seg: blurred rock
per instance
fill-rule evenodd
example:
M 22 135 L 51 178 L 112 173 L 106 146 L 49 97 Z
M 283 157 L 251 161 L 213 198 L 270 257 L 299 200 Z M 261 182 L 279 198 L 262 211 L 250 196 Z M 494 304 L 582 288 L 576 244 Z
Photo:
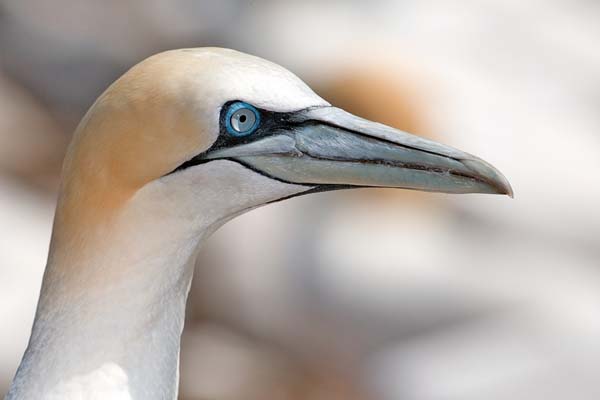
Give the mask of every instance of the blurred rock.
M 2 75 L 0 70 L 0 174 L 7 174 L 38 188 L 51 191 L 56 190 L 63 158 L 67 143 L 67 139 L 57 124 L 47 111 L 34 97 Z

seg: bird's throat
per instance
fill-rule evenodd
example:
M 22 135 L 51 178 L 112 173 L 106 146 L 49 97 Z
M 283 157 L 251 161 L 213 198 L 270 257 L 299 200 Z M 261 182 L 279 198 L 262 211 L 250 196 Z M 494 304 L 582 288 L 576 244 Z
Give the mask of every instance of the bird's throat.
M 8 400 L 25 399 L 175 399 L 177 392 L 180 339 L 184 323 L 185 305 L 193 273 L 193 266 L 200 243 L 226 221 L 259 205 L 305 191 L 305 186 L 285 185 L 255 173 L 235 163 L 220 160 L 178 172 L 146 185 L 113 212 L 98 219 L 62 218 L 62 211 L 65 204 L 72 208 L 69 198 L 59 200 L 52 241 L 31 339 L 8 396 Z M 233 206 L 222 199 L 238 199 Z M 233 183 L 222 186 L 220 179 Z

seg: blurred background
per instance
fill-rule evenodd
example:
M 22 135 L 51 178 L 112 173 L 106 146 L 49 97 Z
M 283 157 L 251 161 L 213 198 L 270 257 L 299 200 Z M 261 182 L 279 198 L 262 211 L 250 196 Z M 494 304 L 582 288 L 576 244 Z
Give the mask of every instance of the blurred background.
M 226 46 L 267 58 L 292 70 L 329 101 L 354 113 L 450 144 L 484 158 L 504 172 L 513 185 L 517 199 L 478 195 L 456 196 L 385 190 L 359 190 L 307 196 L 261 208 L 231 222 L 210 239 L 201 253 L 190 297 L 181 355 L 181 399 L 265 400 L 510 400 L 600 399 L 600 3 L 592 0 L 349 0 L 345 1 L 205 0 L 115 0 L 99 2 L 76 0 L 0 0 L 0 396 L 6 392 L 27 342 L 46 258 L 62 157 L 75 125 L 102 90 L 130 66 L 158 51 L 179 47 Z

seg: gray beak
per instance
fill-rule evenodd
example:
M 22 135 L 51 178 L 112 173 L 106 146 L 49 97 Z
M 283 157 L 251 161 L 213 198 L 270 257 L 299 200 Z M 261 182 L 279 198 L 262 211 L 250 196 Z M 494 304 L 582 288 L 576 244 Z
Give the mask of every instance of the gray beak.
M 485 193 L 513 195 L 509 182 L 497 169 L 479 158 L 445 145 L 421 138 L 387 126 L 360 118 L 335 107 L 320 107 L 292 113 L 287 124 L 252 142 L 215 150 L 207 153 L 202 157 L 206 160 L 219 159 L 231 159 L 266 175 L 285 182 L 315 186 L 384 187 L 450 193 Z

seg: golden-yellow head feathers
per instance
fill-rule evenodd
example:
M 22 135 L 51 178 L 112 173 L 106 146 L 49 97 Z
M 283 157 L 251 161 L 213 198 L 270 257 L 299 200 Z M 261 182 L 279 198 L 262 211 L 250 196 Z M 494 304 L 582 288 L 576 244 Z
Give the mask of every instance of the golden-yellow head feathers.
M 85 209 L 93 215 L 100 215 L 117 207 L 144 185 L 165 175 L 187 160 L 209 148 L 219 135 L 219 114 L 222 104 L 232 100 L 242 100 L 276 111 L 291 111 L 311 106 L 327 104 L 297 77 L 280 66 L 259 58 L 228 49 L 204 48 L 167 51 L 151 57 L 133 67 L 105 91 L 86 114 L 75 134 L 67 155 L 63 171 L 63 201 L 79 215 Z

